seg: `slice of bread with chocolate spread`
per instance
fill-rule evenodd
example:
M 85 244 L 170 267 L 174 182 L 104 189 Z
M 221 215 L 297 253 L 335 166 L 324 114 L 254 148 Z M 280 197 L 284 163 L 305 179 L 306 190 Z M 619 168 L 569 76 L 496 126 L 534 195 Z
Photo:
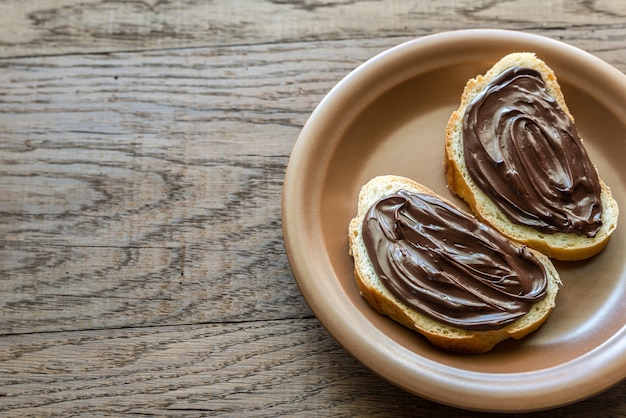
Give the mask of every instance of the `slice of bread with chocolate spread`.
M 349 243 L 357 286 L 364 300 L 376 311 L 423 335 L 435 345 L 448 350 L 465 353 L 481 353 L 491 350 L 498 342 L 511 338 L 519 339 L 536 330 L 548 317 L 553 309 L 560 282 L 559 276 L 552 263 L 545 255 L 508 239 L 497 231 L 415 181 L 399 176 L 381 176 L 371 180 L 361 188 L 356 215 L 349 224 Z
M 600 178 L 584 147 L 553 71 L 532 53 L 513 53 L 504 57 L 486 73 L 468 81 L 462 94 L 460 107 L 451 115 L 446 129 L 445 152 L 446 176 L 450 189 L 465 200 L 476 215 L 511 239 L 516 240 L 559 260 L 577 260 L 593 256 L 605 247 L 617 225 L 618 207 L 609 189 Z

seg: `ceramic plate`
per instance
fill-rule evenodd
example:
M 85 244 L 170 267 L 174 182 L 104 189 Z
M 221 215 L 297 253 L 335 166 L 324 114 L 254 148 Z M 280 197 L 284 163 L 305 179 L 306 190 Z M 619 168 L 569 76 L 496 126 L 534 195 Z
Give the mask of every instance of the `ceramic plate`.
M 283 230 L 290 263 L 299 286 L 310 307 L 327 330 L 345 349 L 376 373 L 405 390 L 437 402 L 468 409 L 499 412 L 541 410 L 572 403 L 602 392 L 626 377 L 626 229 L 624 212 L 611 241 L 603 252 L 587 261 L 555 263 L 563 282 L 553 314 L 539 330 L 520 341 L 504 341 L 489 353 L 478 355 L 455 355 L 433 347 L 425 338 L 374 312 L 361 298 L 354 282 L 352 258 L 348 255 L 347 224 L 355 214 L 359 188 L 375 175 L 394 174 L 415 179 L 447 198 L 467 207 L 447 190 L 442 164 L 444 156 L 444 129 L 451 112 L 457 108 L 466 80 L 482 73 L 508 52 L 533 51 L 555 71 L 590 156 L 622 209 L 626 213 L 626 109 L 626 75 L 588 53 L 554 40 L 524 33 L 495 30 L 472 30 L 437 34 L 399 45 L 365 62 L 332 89 L 315 110 L 301 132 L 289 162 L 283 190 Z

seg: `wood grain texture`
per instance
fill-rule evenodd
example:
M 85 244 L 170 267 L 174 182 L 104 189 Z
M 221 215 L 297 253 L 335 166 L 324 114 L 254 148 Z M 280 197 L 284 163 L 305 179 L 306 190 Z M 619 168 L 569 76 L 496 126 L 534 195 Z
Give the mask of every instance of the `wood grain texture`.
M 626 72 L 626 7 L 618 1 L 482 1 L 392 2 L 356 0 L 233 1 L 157 0 L 134 1 L 80 0 L 27 1 L 8 0 L 0 3 L 0 236 L 0 415 L 13 416 L 409 416 L 482 416 L 417 398 L 381 380 L 346 353 L 317 322 L 303 299 L 292 276 L 282 241 L 280 202 L 283 177 L 292 147 L 309 114 L 333 85 L 363 61 L 399 43 L 438 31 L 480 27 L 519 29 L 560 39 L 585 49 Z M 626 387 L 623 383 L 600 395 L 575 405 L 531 416 L 579 417 L 597 411 L 613 418 L 626 415 Z
M 324 47 L 296 44 L 160 52 L 55 57 L 3 60 L 0 65 L 4 79 L 0 104 L 0 134 L 4 138 L 0 160 L 0 190 L 6 198 L 1 211 L 5 220 L 0 227 L 1 272 L 10 280 L 0 281 L 0 299 L 4 314 L 0 332 L 9 333 L 263 319 L 309 315 L 290 273 L 282 241 L 280 206 L 282 181 L 291 149 L 310 111 L 336 81 L 369 56 L 388 46 L 386 42 L 356 48 L 351 41 Z
M 236 324 L 221 324 L 32 334 L 0 339 L 0 410 L 8 415 L 59 416 L 88 416 L 101 415 L 128 416 L 145 415 L 168 416 L 258 416 L 265 417 L 288 416 L 379 416 L 384 417 L 421 416 L 480 417 L 485 414 L 464 411 L 427 401 L 400 390 L 379 378 L 363 367 L 332 340 L 315 319 L 272 321 L 252 321 Z M 602 417 L 623 417 L 623 388 L 617 387 L 582 403 L 556 410 L 528 414 L 537 418 L 578 416 L 577 411 L 602 411 Z
M 511 0 L 504 2 L 489 0 L 447 0 L 412 2 L 390 2 L 371 0 L 247 0 L 206 2 L 199 0 L 139 0 L 133 1 L 81 0 L 59 0 L 44 2 L 33 0 L 6 0 L 0 6 L 0 27 L 4 28 L 0 37 L 0 56 L 36 56 L 72 53 L 130 51 L 160 49 L 346 39 L 364 39 L 399 36 L 420 36 L 447 30 L 488 27 L 513 29 L 548 34 L 556 38 L 590 45 L 601 39 L 606 49 L 621 44 L 626 30 L 626 5 L 616 0 L 581 0 L 571 1 Z

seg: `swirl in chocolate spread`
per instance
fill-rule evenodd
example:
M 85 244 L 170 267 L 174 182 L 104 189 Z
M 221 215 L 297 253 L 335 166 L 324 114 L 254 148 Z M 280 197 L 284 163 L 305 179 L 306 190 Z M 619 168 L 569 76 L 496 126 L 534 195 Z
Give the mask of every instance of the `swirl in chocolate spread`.
M 517 247 L 492 228 L 433 196 L 401 190 L 379 200 L 370 208 L 363 221 L 362 233 L 367 252 L 377 274 L 384 286 L 407 305 L 445 324 L 468 330 L 485 330 L 502 328 L 527 313 L 533 304 L 546 297 L 547 276 L 543 266 L 525 247 Z
M 537 71 L 528 68 L 516 67 L 503 72 L 478 95 L 467 108 L 464 116 L 463 127 L 465 163 L 472 179 L 492 200 L 509 219 L 516 223 L 530 226 L 545 233 L 568 232 L 594 237 L 601 226 L 602 207 L 600 197 L 601 188 L 597 173 L 588 156 L 573 122 L 548 92 L 541 76 Z

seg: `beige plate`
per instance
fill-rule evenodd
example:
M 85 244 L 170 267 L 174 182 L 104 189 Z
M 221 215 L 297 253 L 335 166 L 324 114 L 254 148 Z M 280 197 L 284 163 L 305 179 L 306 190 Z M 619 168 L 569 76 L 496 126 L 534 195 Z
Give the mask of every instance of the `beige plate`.
M 613 67 L 581 50 L 547 38 L 516 32 L 493 30 L 472 30 L 437 34 L 399 45 L 369 60 L 341 81 L 319 104 L 301 132 L 289 162 L 283 192 L 283 230 L 290 263 L 299 286 L 310 307 L 327 330 L 345 349 L 376 373 L 405 390 L 432 400 L 467 409 L 504 412 L 547 409 L 589 398 L 626 378 L 626 224 L 626 111 L 626 77 Z M 445 197 L 464 205 L 447 190 L 443 170 L 444 129 L 451 112 L 457 107 L 467 79 L 484 72 L 504 54 L 518 51 L 533 51 L 554 69 L 592 159 L 624 212 L 610 245 L 600 255 L 583 262 L 556 263 L 564 284 L 557 298 L 557 305 L 548 321 L 536 332 L 520 341 L 505 341 L 487 354 L 469 356 L 455 355 L 437 349 L 419 335 L 372 311 L 361 298 L 354 283 L 352 258 L 348 255 L 347 225 L 355 213 L 359 188 L 374 176 L 386 174 L 402 175 L 417 180 Z

